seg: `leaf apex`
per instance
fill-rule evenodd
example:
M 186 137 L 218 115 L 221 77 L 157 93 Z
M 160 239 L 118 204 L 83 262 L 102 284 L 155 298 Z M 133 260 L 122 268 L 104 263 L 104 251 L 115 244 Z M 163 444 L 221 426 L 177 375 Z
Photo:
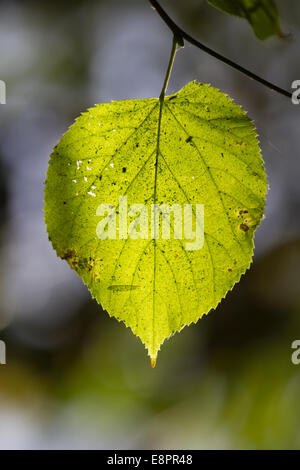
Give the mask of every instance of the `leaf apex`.
M 154 369 L 156 365 L 157 360 L 157 356 L 153 357 L 150 357 L 151 365 L 152 368 Z

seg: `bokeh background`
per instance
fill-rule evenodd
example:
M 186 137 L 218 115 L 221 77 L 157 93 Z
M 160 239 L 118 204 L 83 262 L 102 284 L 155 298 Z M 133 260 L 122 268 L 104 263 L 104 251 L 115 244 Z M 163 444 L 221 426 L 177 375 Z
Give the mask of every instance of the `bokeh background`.
M 193 79 L 213 84 L 230 95 L 247 110 L 258 128 L 270 186 L 265 219 L 257 232 L 254 265 L 214 312 L 175 336 L 163 346 L 156 369 L 152 370 L 144 348 L 128 329 L 107 315 L 91 298 L 87 290 L 65 262 L 59 260 L 48 241 L 43 218 L 43 194 L 45 175 L 51 150 L 78 114 L 96 103 L 121 99 L 159 96 L 172 40 L 168 30 L 146 0 L 10 1 L 0 1 L 0 78 L 7 83 L 7 104 L 0 107 L 0 337 L 7 344 L 7 365 L 0 365 L 0 449 L 114 449 L 148 448 L 187 449 L 300 449 L 300 367 L 291 363 L 291 343 L 300 337 L 300 161 L 299 149 L 300 106 L 293 106 L 289 100 L 274 93 L 189 45 L 178 52 L 169 90 L 174 92 Z M 200 0 L 162 0 L 162 4 L 187 31 L 215 49 L 280 86 L 290 89 L 292 81 L 300 78 L 300 2 L 277 0 L 283 31 L 290 34 L 288 39 L 272 38 L 263 43 L 257 40 L 246 21 L 225 15 Z

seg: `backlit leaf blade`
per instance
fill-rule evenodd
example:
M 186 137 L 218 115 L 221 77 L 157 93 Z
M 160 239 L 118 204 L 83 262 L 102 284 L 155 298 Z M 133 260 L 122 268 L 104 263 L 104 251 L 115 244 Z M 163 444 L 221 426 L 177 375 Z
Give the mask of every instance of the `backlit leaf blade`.
M 130 100 L 97 105 L 81 115 L 63 137 L 51 156 L 45 190 L 45 216 L 49 237 L 58 255 L 67 261 L 83 280 L 93 295 L 108 313 L 126 324 L 144 343 L 154 364 L 161 345 L 166 338 L 215 308 L 252 263 L 254 231 L 263 217 L 267 182 L 254 126 L 243 110 L 222 93 L 208 85 L 192 82 L 176 94 L 166 97 L 159 127 L 160 103 L 158 99 Z M 128 208 L 134 204 L 142 204 L 151 212 L 151 204 L 203 204 L 205 212 L 204 223 L 204 245 L 201 250 L 186 250 L 187 240 L 139 239 L 114 239 L 100 240 L 96 234 L 98 222 L 97 209 L 100 204 L 109 204 L 118 210 L 120 196 L 127 197 Z

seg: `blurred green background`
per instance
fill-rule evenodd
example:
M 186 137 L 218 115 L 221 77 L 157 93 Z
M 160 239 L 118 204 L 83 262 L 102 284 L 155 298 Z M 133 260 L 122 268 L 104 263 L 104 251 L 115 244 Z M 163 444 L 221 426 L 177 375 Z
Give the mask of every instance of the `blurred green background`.
M 171 34 L 145 0 L 9 1 L 0 1 L 0 79 L 7 83 L 7 104 L 0 107 L 0 337 L 7 345 L 7 365 L 0 365 L 0 449 L 140 448 L 195 449 L 300 449 L 300 367 L 291 363 L 291 343 L 300 337 L 300 170 L 299 139 L 300 107 L 243 76 L 189 45 L 178 52 L 169 90 L 174 93 L 190 80 L 208 82 L 230 95 L 249 112 L 258 129 L 270 185 L 265 219 L 256 234 L 256 251 L 253 267 L 216 310 L 163 345 L 156 369 L 152 370 L 143 346 L 124 325 L 109 317 L 91 298 L 87 290 L 66 263 L 57 258 L 48 241 L 43 219 L 43 192 L 45 175 L 51 150 L 76 117 L 92 104 L 118 99 L 154 97 L 159 95 L 169 54 Z M 289 89 L 293 80 L 300 79 L 300 4 L 298 0 L 278 1 L 283 31 L 290 34 L 289 39 L 272 38 L 266 42 L 259 42 L 246 22 L 219 12 L 200 0 L 171 1 L 162 0 L 162 4 L 186 30 L 210 46 L 280 86 Z

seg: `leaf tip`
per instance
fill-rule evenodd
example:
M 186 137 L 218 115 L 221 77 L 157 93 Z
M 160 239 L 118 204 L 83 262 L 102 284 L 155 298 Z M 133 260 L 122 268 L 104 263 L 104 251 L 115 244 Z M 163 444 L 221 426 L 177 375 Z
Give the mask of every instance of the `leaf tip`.
M 150 359 L 151 363 L 151 367 L 154 368 L 155 368 L 157 360 L 157 357 L 151 357 Z

